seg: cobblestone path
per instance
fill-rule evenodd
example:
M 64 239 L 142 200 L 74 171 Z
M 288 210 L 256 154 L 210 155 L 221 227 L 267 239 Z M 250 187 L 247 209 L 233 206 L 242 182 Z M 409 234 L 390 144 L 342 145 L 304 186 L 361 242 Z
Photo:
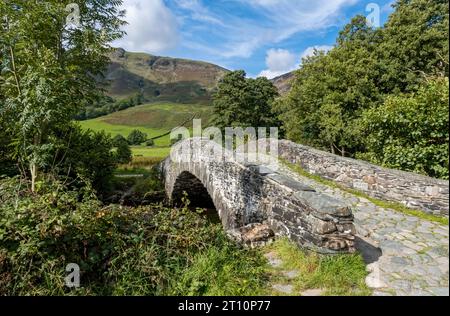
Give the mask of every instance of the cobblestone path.
M 374 295 L 381 296 L 389 295 L 406 296 L 449 296 L 449 227 L 441 224 L 432 222 L 391 210 L 378 207 L 366 199 L 358 197 L 339 189 L 332 188 L 305 177 L 299 175 L 283 167 L 283 171 L 302 182 L 311 186 L 317 190 L 344 200 L 353 205 L 353 209 L 357 231 L 357 244 L 365 259 L 370 273 L 366 281 L 367 285 L 374 290 Z

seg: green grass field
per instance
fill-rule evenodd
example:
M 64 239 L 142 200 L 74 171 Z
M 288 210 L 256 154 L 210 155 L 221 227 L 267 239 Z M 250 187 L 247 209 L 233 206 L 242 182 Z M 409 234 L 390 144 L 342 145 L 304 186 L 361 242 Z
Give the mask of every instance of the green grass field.
M 212 107 L 203 105 L 195 104 L 153 103 L 134 107 L 126 110 L 117 112 L 106 116 L 90 120 L 78 122 L 83 128 L 95 131 L 104 131 L 113 137 L 118 134 L 127 137 L 133 130 L 137 129 L 147 134 L 149 138 L 157 137 L 169 132 L 176 127 L 195 116 L 202 120 L 202 125 L 205 126 L 209 123 L 209 119 L 212 112 Z M 170 136 L 168 135 L 155 140 L 155 148 L 139 146 L 132 148 L 133 154 L 139 157 L 166 157 L 170 152 Z M 192 121 L 184 125 L 189 128 L 192 126 Z
M 167 157 L 170 153 L 170 147 L 156 147 L 150 148 L 152 147 L 136 146 L 132 146 L 131 148 L 134 156 L 137 157 L 151 157 L 162 158 Z

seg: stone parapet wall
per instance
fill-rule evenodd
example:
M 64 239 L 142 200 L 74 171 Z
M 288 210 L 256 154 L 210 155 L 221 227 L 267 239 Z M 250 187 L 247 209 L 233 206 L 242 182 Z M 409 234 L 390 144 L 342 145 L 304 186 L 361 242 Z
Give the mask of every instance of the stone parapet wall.
M 412 173 L 384 168 L 363 161 L 342 157 L 284 140 L 280 140 L 279 145 L 279 157 L 291 163 L 299 165 L 308 172 L 336 182 L 345 187 L 363 192 L 372 197 L 387 201 L 398 202 L 410 208 L 421 210 L 429 214 L 449 216 L 449 182 Z

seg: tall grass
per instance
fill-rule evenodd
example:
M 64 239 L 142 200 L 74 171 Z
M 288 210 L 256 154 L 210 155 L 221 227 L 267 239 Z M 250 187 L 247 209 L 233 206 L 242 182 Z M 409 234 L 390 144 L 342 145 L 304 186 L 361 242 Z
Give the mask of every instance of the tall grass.
M 155 157 L 134 157 L 132 161 L 128 164 L 119 165 L 118 167 L 118 171 L 122 173 L 131 172 L 131 173 L 136 169 L 150 169 L 162 161 L 165 158 Z
M 265 268 L 265 259 L 261 256 L 261 251 L 255 250 L 247 250 L 239 249 L 235 246 L 224 240 L 223 239 L 220 246 L 215 245 L 210 247 L 193 257 L 191 264 L 185 270 L 180 270 L 174 279 L 172 280 L 168 294 L 173 295 L 191 295 L 196 296 L 200 295 L 213 296 L 250 296 L 263 295 L 266 285 Z
M 367 275 L 366 266 L 360 254 L 353 254 L 326 256 L 311 252 L 299 249 L 296 245 L 287 239 L 279 239 L 267 249 L 276 253 L 283 262 L 281 269 L 288 271 L 295 270 L 299 272 L 297 277 L 291 281 L 294 284 L 297 294 L 309 289 L 320 289 L 324 291 L 324 295 L 355 296 L 363 296 L 372 294 L 370 290 L 365 283 L 365 279 Z

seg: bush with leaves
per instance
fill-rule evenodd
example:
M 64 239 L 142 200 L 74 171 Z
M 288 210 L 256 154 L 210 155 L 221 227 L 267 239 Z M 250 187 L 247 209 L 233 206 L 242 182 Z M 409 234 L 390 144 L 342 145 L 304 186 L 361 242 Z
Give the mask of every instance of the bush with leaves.
M 95 132 L 91 130 L 83 130 L 79 125 L 71 124 L 56 131 L 56 136 L 51 140 L 54 145 L 47 167 L 44 171 L 51 174 L 70 179 L 71 181 L 79 179 L 89 180 L 92 184 L 93 188 L 101 195 L 108 192 L 112 177 L 117 164 L 116 158 L 113 152 L 113 144 L 110 136 L 104 132 Z
M 69 190 L 59 182 L 50 183 L 38 182 L 35 194 L 31 194 L 23 181 L 15 178 L 0 180 L 0 295 L 166 295 L 183 294 L 204 295 L 217 293 L 225 295 L 256 295 L 264 279 L 264 261 L 259 252 L 241 250 L 228 241 L 221 226 L 210 222 L 203 216 L 186 206 L 180 209 L 169 209 L 160 205 L 132 208 L 115 205 L 105 206 L 98 201 L 88 185 L 77 191 Z M 72 290 L 64 286 L 65 270 L 68 263 L 77 263 L 81 270 L 81 288 Z M 216 268 L 214 274 L 204 275 L 203 271 L 194 272 L 192 267 L 205 257 L 214 258 L 209 263 Z M 225 274 L 232 277 L 222 278 Z
M 115 153 L 116 160 L 118 164 L 127 164 L 131 162 L 133 158 L 131 149 L 126 140 L 125 140 L 118 143 L 117 146 L 116 155 Z
M 127 140 L 123 135 L 119 134 L 117 134 L 117 135 L 113 137 L 112 143 L 114 147 L 119 147 L 119 145 L 123 142 L 127 142 Z
M 131 145 L 139 145 L 143 143 L 147 140 L 147 134 L 146 134 L 139 130 L 133 130 L 129 135 L 127 138 L 128 143 Z
M 149 147 L 153 147 L 155 144 L 154 140 L 152 139 L 150 139 L 146 141 L 146 146 Z
M 183 139 L 182 135 L 179 135 L 175 138 L 171 138 L 170 141 L 171 146 L 172 146 L 183 140 Z
M 408 171 L 412 171 L 438 178 L 449 179 L 449 173 L 449 118 L 448 114 L 449 108 L 449 85 L 448 78 L 436 78 L 424 83 L 417 93 L 405 94 L 389 97 L 381 107 L 374 107 L 366 112 L 363 119 L 364 129 L 367 133 L 365 140 L 368 152 L 360 154 L 358 156 L 384 166 Z

